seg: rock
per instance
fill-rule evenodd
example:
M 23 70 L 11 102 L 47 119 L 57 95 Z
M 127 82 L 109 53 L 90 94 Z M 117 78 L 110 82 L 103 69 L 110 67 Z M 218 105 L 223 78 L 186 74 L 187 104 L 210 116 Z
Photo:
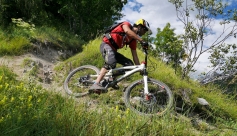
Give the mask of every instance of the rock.
M 198 103 L 204 106 L 206 106 L 210 104 L 203 98 L 196 98 L 198 99 Z
M 184 89 L 181 91 L 183 100 L 188 103 L 191 103 L 190 96 L 192 93 L 191 89 Z

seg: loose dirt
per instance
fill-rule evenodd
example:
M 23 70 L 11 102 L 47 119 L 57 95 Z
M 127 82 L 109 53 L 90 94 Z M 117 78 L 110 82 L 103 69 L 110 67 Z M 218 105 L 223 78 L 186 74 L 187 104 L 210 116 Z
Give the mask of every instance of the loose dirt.
M 40 47 L 42 48 L 37 48 L 25 54 L 18 56 L 4 56 L 0 57 L 0 65 L 8 67 L 8 68 L 16 74 L 17 74 L 17 79 L 20 80 L 33 80 L 37 83 L 41 85 L 48 90 L 50 90 L 64 93 L 62 85 L 58 85 L 53 79 L 53 75 L 55 74 L 54 68 L 57 64 L 61 62 L 60 57 L 64 54 L 60 51 L 52 48 L 46 47 Z M 37 67 L 37 71 L 33 76 L 28 73 L 32 71 L 33 71 L 34 67 Z

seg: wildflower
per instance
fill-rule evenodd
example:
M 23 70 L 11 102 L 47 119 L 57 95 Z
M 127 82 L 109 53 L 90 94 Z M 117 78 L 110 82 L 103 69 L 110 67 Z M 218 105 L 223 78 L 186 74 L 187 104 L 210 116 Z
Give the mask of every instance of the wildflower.
M 119 110 L 119 108 L 117 104 L 116 107 L 115 111 L 118 112 Z
M 113 120 L 116 122 L 121 122 L 121 115 L 117 115 L 117 117 Z
M 117 118 L 120 119 L 121 119 L 121 115 L 117 115 Z
M 42 101 L 41 100 L 40 97 L 37 101 L 38 103 Z
M 24 99 L 23 97 L 19 97 L 19 98 L 22 102 Z
M 127 115 L 130 113 L 130 109 L 128 107 L 125 112 L 126 116 Z
M 5 95 L 2 100 L 1 99 L 0 104 L 3 104 L 1 105 L 5 104 L 5 103 L 7 99 L 7 97 Z
M 4 121 L 4 117 L 2 117 L 1 116 L 0 123 Z
M 33 105 L 34 104 L 28 104 L 28 106 L 30 109 Z
M 28 96 L 28 101 L 29 103 L 32 99 L 32 95 Z
M 11 102 L 12 102 L 16 99 L 14 97 L 11 97 Z
M 7 89 L 9 85 L 8 83 L 5 83 L 5 89 Z

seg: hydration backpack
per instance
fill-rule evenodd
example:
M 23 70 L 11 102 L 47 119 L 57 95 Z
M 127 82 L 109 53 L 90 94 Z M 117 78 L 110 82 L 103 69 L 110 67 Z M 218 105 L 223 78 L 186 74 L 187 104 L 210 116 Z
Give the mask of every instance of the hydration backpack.
M 114 24 L 105 29 L 104 34 L 110 33 L 110 32 L 118 26 L 124 22 L 119 22 L 121 23 Z
M 110 42 L 113 46 L 114 48 L 119 49 L 119 47 L 115 42 L 111 36 L 110 34 L 112 30 L 116 28 L 118 26 L 124 22 L 119 22 L 121 23 L 114 24 L 105 29 L 104 34 L 104 35 Z M 112 33 L 116 33 L 122 36 L 125 36 L 126 33 L 124 32 L 114 32 Z M 129 45 L 131 43 L 133 39 L 128 43 Z M 129 29 L 132 29 L 132 25 L 131 28 Z

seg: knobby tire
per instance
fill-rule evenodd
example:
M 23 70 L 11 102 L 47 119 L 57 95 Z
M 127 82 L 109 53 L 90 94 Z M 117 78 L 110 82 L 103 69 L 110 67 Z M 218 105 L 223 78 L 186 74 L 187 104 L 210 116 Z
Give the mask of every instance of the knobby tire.
M 64 82 L 64 89 L 66 92 L 68 94 L 72 96 L 79 97 L 87 95 L 89 93 L 88 91 L 93 82 L 95 81 L 97 77 L 92 77 L 89 75 L 99 75 L 100 71 L 97 67 L 90 65 L 85 65 L 80 67 L 79 67 L 70 72 L 68 76 L 66 78 Z
M 125 99 L 125 105 L 133 111 L 139 114 L 144 115 L 156 115 L 161 116 L 168 112 L 169 110 L 172 106 L 173 102 L 173 98 L 172 93 L 168 86 L 160 81 L 154 79 L 148 78 L 148 89 L 150 94 L 149 96 L 150 100 L 147 100 L 145 95 L 144 94 L 144 84 L 143 79 L 135 81 L 129 86 L 126 88 L 124 97 Z

